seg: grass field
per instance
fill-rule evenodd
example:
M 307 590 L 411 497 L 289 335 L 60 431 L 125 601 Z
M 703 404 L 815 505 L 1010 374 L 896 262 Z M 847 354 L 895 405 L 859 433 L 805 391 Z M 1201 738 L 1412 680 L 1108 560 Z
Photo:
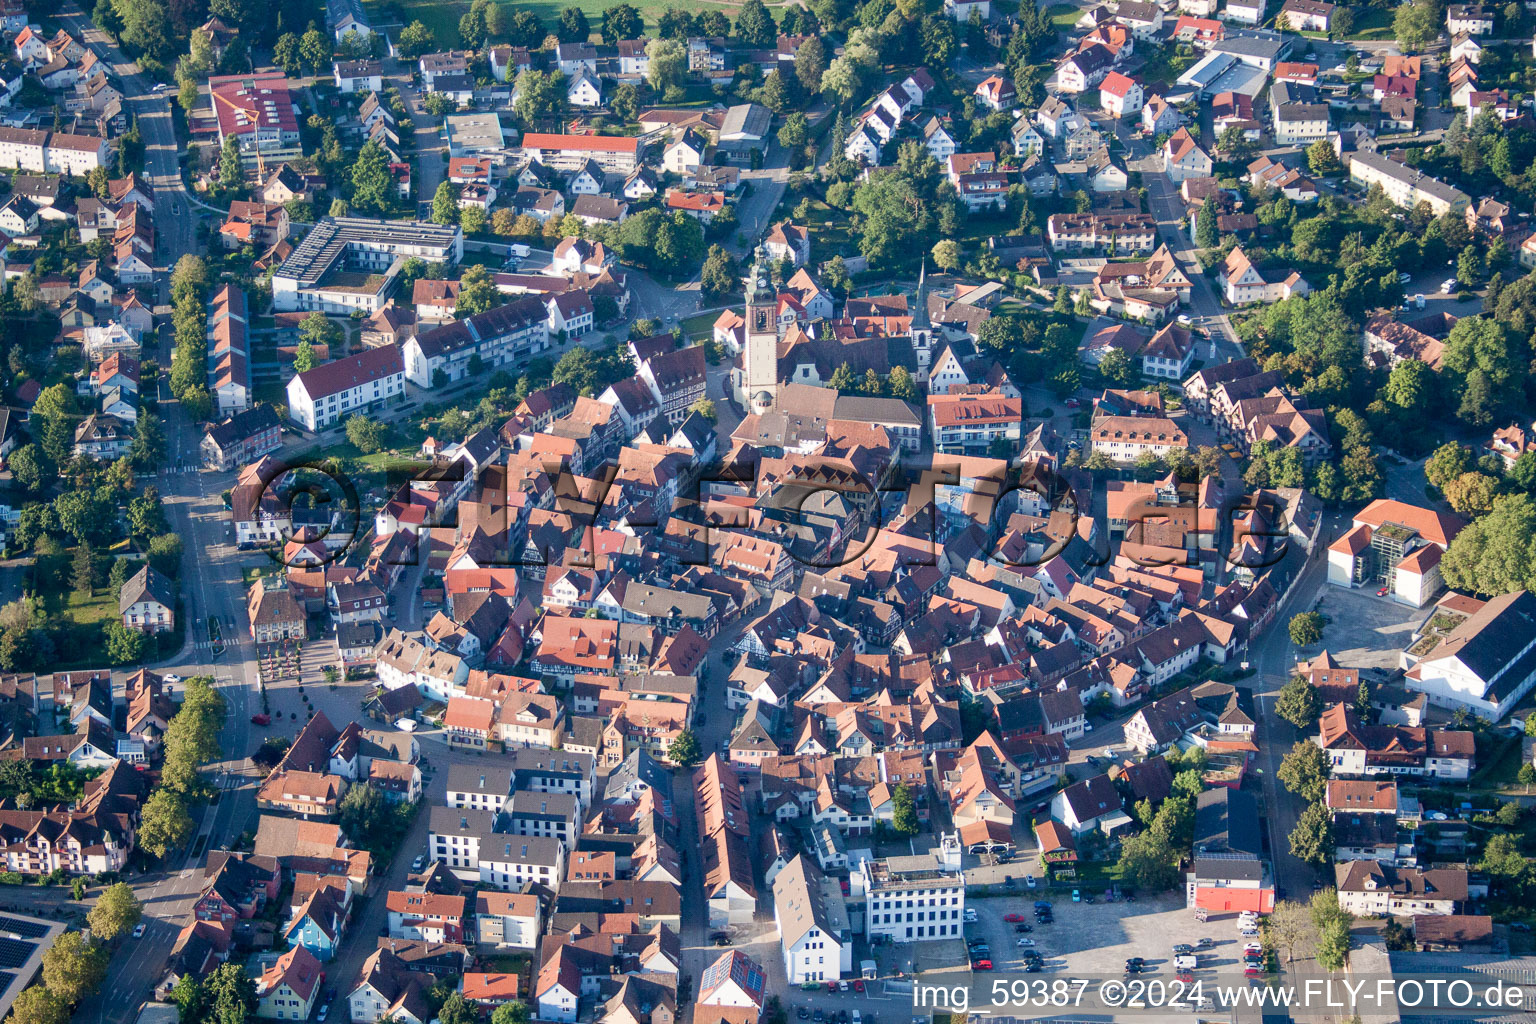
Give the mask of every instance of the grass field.
M 470 8 L 469 0 L 388 0 L 367 4 L 377 25 L 405 25 L 414 20 L 420 20 L 432 31 L 438 44 L 444 47 L 460 43 L 457 29 L 459 18 Z M 516 9 L 531 11 L 548 28 L 553 28 L 562 9 L 573 6 L 585 12 L 595 32 L 599 28 L 603 11 L 620 0 L 519 0 Z M 712 8 L 722 10 L 733 19 L 740 2 L 716 0 L 626 0 L 640 11 L 648 28 L 654 28 L 659 17 L 670 5 L 697 14 Z M 786 7 L 790 0 L 766 0 L 770 9 Z M 509 8 L 515 4 L 502 0 Z
M 1367 9 L 1356 14 L 1354 28 L 1348 38 L 1356 40 L 1389 40 L 1395 38 L 1392 25 L 1393 19 L 1393 11 L 1381 9 Z
M 1082 9 L 1071 5 L 1059 4 L 1047 8 L 1045 13 L 1058 30 L 1065 31 L 1070 31 L 1082 15 Z

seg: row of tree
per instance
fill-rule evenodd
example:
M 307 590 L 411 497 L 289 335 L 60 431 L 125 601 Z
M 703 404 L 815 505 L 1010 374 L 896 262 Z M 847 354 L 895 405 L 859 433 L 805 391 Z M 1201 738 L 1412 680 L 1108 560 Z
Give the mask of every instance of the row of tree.
M 138 838 L 140 847 L 158 857 L 183 846 L 192 836 L 194 825 L 189 808 L 205 801 L 208 794 L 200 773 L 201 767 L 221 756 L 219 737 L 226 711 L 226 700 L 213 688 L 211 676 L 196 676 L 185 681 L 182 704 L 167 727 L 163 744 L 164 756 L 160 784 L 151 792 L 142 809 Z
M 67 1024 L 73 1007 L 86 996 L 98 992 L 106 976 L 109 954 L 106 944 L 130 932 L 142 919 L 142 905 L 128 884 L 119 881 L 105 889 L 87 916 L 92 937 L 73 931 L 64 932 L 43 955 L 41 963 L 41 982 L 23 991 L 12 1006 L 12 1020 L 17 1024 Z

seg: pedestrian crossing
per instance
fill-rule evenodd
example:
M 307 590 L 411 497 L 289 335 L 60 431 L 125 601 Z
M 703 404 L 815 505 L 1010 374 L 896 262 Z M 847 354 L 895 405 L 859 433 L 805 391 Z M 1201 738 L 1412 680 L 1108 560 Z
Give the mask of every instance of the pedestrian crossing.
M 157 470 L 157 475 L 171 475 L 197 472 L 202 468 L 198 465 L 193 464 L 176 467 L 162 467 Z

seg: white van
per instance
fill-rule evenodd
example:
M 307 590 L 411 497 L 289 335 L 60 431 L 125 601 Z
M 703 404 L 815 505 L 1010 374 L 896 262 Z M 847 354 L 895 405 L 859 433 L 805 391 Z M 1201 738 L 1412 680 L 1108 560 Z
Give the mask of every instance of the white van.
M 1197 966 L 1198 961 L 1196 956 L 1188 954 L 1179 955 L 1174 958 L 1174 966 L 1175 970 L 1180 972 L 1193 971 Z

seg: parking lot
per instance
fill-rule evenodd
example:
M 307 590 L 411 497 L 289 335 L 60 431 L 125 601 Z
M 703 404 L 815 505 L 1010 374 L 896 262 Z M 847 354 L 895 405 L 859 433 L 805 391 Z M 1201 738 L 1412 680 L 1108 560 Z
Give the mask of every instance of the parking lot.
M 1174 976 L 1172 946 L 1182 943 L 1192 945 L 1207 937 L 1215 942 L 1214 948 L 1200 953 L 1198 970 L 1216 969 L 1226 973 L 1241 973 L 1245 940 L 1238 935 L 1235 914 L 1213 915 L 1204 923 L 1197 922 L 1193 912 L 1185 908 L 1182 893 L 1137 897 L 1134 902 L 1105 902 L 1101 890 L 1092 904 L 1076 903 L 1058 890 L 1044 897 L 1026 890 L 1016 897 L 968 900 L 966 906 L 976 908 L 978 920 L 966 926 L 966 938 L 985 937 L 991 951 L 990 957 L 996 971 L 1022 971 L 1025 949 L 1018 946 L 1018 939 L 1031 939 L 1042 958 L 1044 972 L 1061 972 L 1076 977 L 1122 974 L 1127 958 L 1145 958 L 1144 974 L 1170 979 Z M 1043 897 L 1053 904 L 1054 924 L 1037 924 L 1032 904 Z M 1016 932 L 1017 924 L 1003 919 L 1015 913 L 1033 930 L 1026 934 Z
M 1397 667 L 1399 654 L 1408 644 L 1415 626 L 1429 614 L 1429 608 L 1418 609 L 1397 602 L 1388 597 L 1378 597 L 1374 584 L 1360 588 L 1350 589 L 1331 585 L 1323 587 L 1315 608 L 1329 620 L 1323 632 L 1322 648 L 1326 648 L 1340 663 L 1351 667 L 1389 669 Z M 1303 660 L 1312 657 L 1317 652 L 1308 647 L 1302 654 Z

